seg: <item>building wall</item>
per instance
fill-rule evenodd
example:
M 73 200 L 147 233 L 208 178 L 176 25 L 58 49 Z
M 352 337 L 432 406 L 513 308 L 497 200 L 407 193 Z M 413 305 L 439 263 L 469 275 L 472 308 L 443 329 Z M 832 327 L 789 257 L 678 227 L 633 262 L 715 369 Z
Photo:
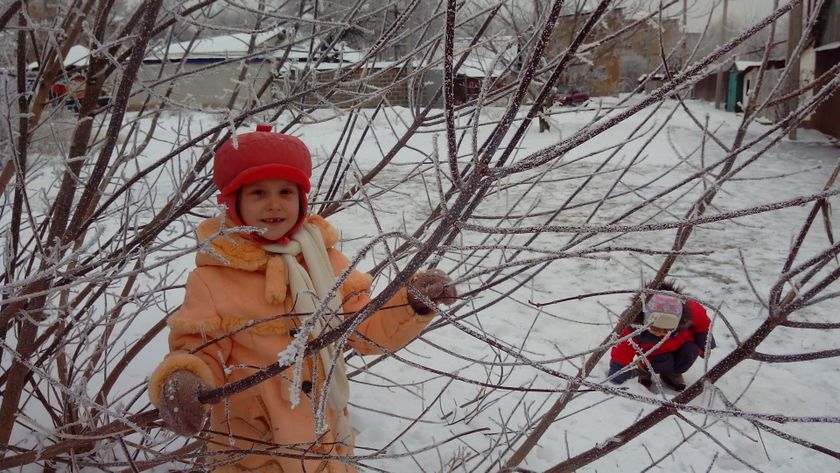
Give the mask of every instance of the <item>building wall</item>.
M 767 100 L 770 93 L 776 85 L 781 79 L 784 69 L 769 69 L 764 72 L 764 76 L 762 82 L 762 86 L 756 97 L 750 98 L 748 94 L 755 94 L 755 88 L 757 83 L 759 68 L 752 68 L 744 74 L 744 84 L 743 82 L 744 91 L 743 100 L 745 108 L 750 100 L 756 100 L 759 105 Z M 784 116 L 785 112 L 784 107 L 778 105 L 765 108 L 760 116 L 775 123 L 781 120 Z M 776 97 L 781 91 L 783 94 L 784 88 L 777 92 Z
M 717 75 L 715 72 L 704 77 L 695 83 L 693 94 L 694 98 L 711 102 L 715 101 L 715 94 L 717 79 Z M 729 80 L 728 76 L 729 72 L 725 70 L 722 75 L 722 99 L 725 99 L 726 92 L 724 91 Z
M 345 109 L 356 107 L 374 107 L 379 103 L 382 93 L 387 99 L 387 104 L 395 106 L 410 106 L 411 102 L 417 98 L 418 94 L 422 95 L 422 91 L 409 90 L 411 86 L 417 84 L 405 79 L 411 73 L 411 69 L 401 71 L 400 67 L 388 67 L 386 68 L 357 68 L 344 78 L 346 72 L 340 69 L 318 72 L 314 75 L 316 83 L 325 84 L 334 83 L 338 77 L 341 81 L 329 87 L 320 94 L 311 94 L 304 98 L 303 103 L 311 107 L 337 107 Z M 292 83 L 296 80 L 296 71 L 289 76 Z
M 625 57 L 638 57 L 643 71 L 639 71 L 627 69 L 621 72 L 622 80 L 626 82 L 636 80 L 641 74 L 659 73 L 664 75 L 664 67 L 660 67 L 663 61 L 663 55 L 668 58 L 669 64 L 675 66 L 681 62 L 685 52 L 683 48 L 674 49 L 681 39 L 679 22 L 674 19 L 664 19 L 658 28 L 647 23 L 641 26 L 635 31 L 624 37 L 620 42 L 622 46 L 621 55 Z M 660 40 L 663 44 L 660 52 Z
M 800 86 L 807 84 L 814 80 L 815 76 L 816 58 L 815 52 L 813 47 L 809 47 L 804 50 L 800 56 L 799 67 L 800 68 L 799 81 Z M 813 95 L 813 90 L 809 89 L 802 94 L 800 101 L 808 101 Z
M 416 105 L 425 106 L 433 100 L 439 89 L 443 87 L 443 71 L 439 69 L 433 69 L 425 72 L 422 77 L 419 78 L 418 87 L 420 89 L 419 94 L 419 101 Z M 442 108 L 444 103 L 443 94 L 440 94 L 432 105 L 433 107 Z
M 242 63 L 238 62 L 217 65 L 205 70 L 209 63 L 189 62 L 179 69 L 181 73 L 199 72 L 178 77 L 170 82 L 153 86 L 163 66 L 163 78 L 172 76 L 179 72 L 178 63 L 144 63 L 139 73 L 140 85 L 136 86 L 129 103 L 130 109 L 139 109 L 151 94 L 150 103 L 155 105 L 165 101 L 163 97 L 171 83 L 173 88 L 167 101 L 174 106 L 184 106 L 199 109 L 226 109 L 238 81 Z M 350 108 L 358 106 L 369 107 L 378 104 L 378 94 L 384 90 L 390 105 L 406 106 L 423 98 L 422 84 L 403 79 L 410 71 L 399 74 L 399 68 L 382 69 L 357 69 L 336 85 L 329 85 L 315 93 L 308 94 L 299 101 L 305 106 Z M 267 80 L 274 82 L 257 103 L 268 103 L 286 96 L 292 91 L 301 73 L 295 69 L 286 74 L 273 75 L 271 62 L 255 62 L 248 64 L 247 76 L 241 83 L 234 110 L 241 109 L 252 99 Z M 319 84 L 325 85 L 335 81 L 344 72 L 336 69 L 318 72 L 307 79 L 306 88 Z M 413 84 L 419 90 L 409 90 Z
M 835 42 L 840 41 L 840 1 L 834 0 L 825 0 L 827 4 L 823 7 L 822 18 L 821 16 L 822 23 L 820 27 L 818 42 L 820 46 Z
M 615 52 L 616 44 L 612 42 L 598 48 L 590 53 L 589 61 L 585 63 L 578 61 L 571 64 L 559 79 L 558 85 L 565 85 L 584 90 L 592 95 L 611 95 L 617 93 L 619 88 L 620 72 L 618 61 L 618 56 Z M 583 26 L 587 18 L 587 14 L 561 16 L 552 34 L 548 48 L 549 57 L 559 58 L 571 43 L 575 36 Z M 622 19 L 620 11 L 613 11 L 593 31 L 585 42 L 593 42 L 608 35 L 610 31 L 605 25 L 617 25 Z
M 827 101 L 823 102 L 816 110 L 809 121 L 810 126 L 820 131 L 836 138 L 840 139 L 840 118 L 838 118 L 838 111 L 840 111 L 840 93 L 836 89 Z M 816 63 L 815 72 L 818 76 L 826 71 L 836 64 L 840 63 L 840 48 L 836 48 L 824 51 L 820 51 L 816 53 Z
M 803 52 L 800 62 L 800 84 L 804 85 L 825 73 L 834 65 L 840 63 L 840 48 L 836 48 L 819 51 L 814 50 L 822 46 L 826 46 L 840 42 L 840 1 L 834 0 L 826 0 L 820 12 L 817 28 L 817 33 L 814 44 Z M 840 120 L 837 115 L 840 108 L 840 94 L 836 91 L 808 117 L 806 125 L 836 138 L 840 139 Z M 808 90 L 799 102 L 810 99 L 814 94 L 814 90 Z
M 165 100 L 163 98 L 171 84 L 172 90 L 167 101 L 174 106 L 183 106 L 201 109 L 223 109 L 227 107 L 239 76 L 242 62 L 234 62 L 215 65 L 206 70 L 201 70 L 212 64 L 205 62 L 189 62 L 180 67 L 179 63 L 144 63 L 140 69 L 137 83 L 134 87 L 133 94 L 129 101 L 129 109 L 138 109 L 148 98 L 151 104 L 158 104 Z M 248 65 L 246 79 L 242 81 L 237 99 L 233 108 L 238 109 L 245 106 L 247 100 L 253 98 L 261 86 L 271 75 L 272 64 L 268 62 L 253 62 Z M 170 77 L 176 74 L 183 74 L 177 78 L 159 85 L 153 86 L 159 74 L 163 77 Z M 265 96 L 264 100 L 270 99 L 270 94 Z
M 593 95 L 611 95 L 632 90 L 637 86 L 639 76 L 656 71 L 662 61 L 660 51 L 660 30 L 666 56 L 681 39 L 679 23 L 676 19 L 665 19 L 658 28 L 645 22 L 633 30 L 591 52 L 588 63 L 579 62 L 572 64 L 560 79 L 559 85 L 573 86 L 587 91 Z M 549 53 L 556 56 L 565 50 L 586 21 L 586 15 L 568 15 L 560 18 L 551 38 L 549 46 Z M 595 42 L 636 21 L 623 16 L 621 9 L 617 9 L 610 12 L 601 24 L 594 29 L 585 43 Z M 683 50 L 677 50 L 677 54 L 669 59 L 675 64 L 681 60 Z

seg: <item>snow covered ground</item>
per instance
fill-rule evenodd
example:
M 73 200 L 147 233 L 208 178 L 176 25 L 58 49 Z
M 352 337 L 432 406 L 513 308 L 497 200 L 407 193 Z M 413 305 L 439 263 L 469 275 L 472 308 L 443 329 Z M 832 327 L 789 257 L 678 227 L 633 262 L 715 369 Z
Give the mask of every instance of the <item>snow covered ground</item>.
M 412 451 L 471 429 L 486 429 L 411 458 L 399 457 L 371 464 L 389 471 L 435 471 L 462 466 L 447 461 L 456 455 L 469 459 L 463 470 L 496 471 L 497 454 L 506 460 L 512 452 L 498 446 L 486 460 L 481 453 L 493 443 L 511 438 L 498 434 L 504 428 L 513 430 L 542 413 L 558 396 L 499 391 L 483 398 L 484 388 L 414 369 L 394 360 L 377 366 L 354 386 L 353 401 L 360 406 L 353 410 L 359 445 L 379 448 L 408 426 L 411 421 L 363 409 L 377 409 L 413 418 L 441 395 L 420 423 L 387 450 L 391 454 Z M 494 304 L 464 322 L 532 360 L 543 361 L 592 350 L 606 336 L 616 314 L 626 307 L 628 296 L 602 297 L 553 305 L 539 313 L 527 301 L 544 302 L 580 294 L 638 287 L 641 280 L 652 277 L 662 257 L 620 253 L 594 259 L 558 259 L 510 298 Z M 702 226 L 692 238 L 687 251 L 709 251 L 708 255 L 683 257 L 671 275 L 706 306 L 719 308 L 743 340 L 767 315 L 749 288 L 747 273 L 763 299 L 777 280 L 793 238 L 811 205 Z M 826 471 L 838 469 L 837 460 L 757 431 L 745 420 L 685 414 L 693 423 L 707 427 L 702 432 L 671 418 L 613 454 L 587 467 L 585 471 L 641 471 L 657 460 L 655 471 Z M 836 358 L 804 363 L 764 364 L 745 362 L 716 384 L 729 400 L 745 411 L 803 416 L 836 416 L 834 396 L 840 384 Z M 742 209 L 820 191 L 840 157 L 838 147 L 806 130 L 798 142 L 784 141 L 717 196 L 712 213 Z M 608 439 L 654 407 L 638 400 L 587 392 L 574 399 L 522 466 L 539 471 Z M 453 327 L 444 327 L 415 342 L 402 354 L 417 363 L 472 379 L 513 387 L 562 388 L 565 382 L 526 366 L 509 367 L 472 365 L 460 357 L 500 362 L 516 360 Z M 684 155 L 700 144 L 700 132 L 684 114 L 678 112 L 624 180 L 639 183 L 678 163 L 675 149 Z M 779 329 L 759 349 L 769 353 L 810 352 L 837 347 L 824 331 Z M 533 125 L 524 143 L 523 155 L 550 145 L 589 121 L 591 114 L 582 112 L 555 116 L 551 133 L 539 134 Z M 785 425 L 782 429 L 836 450 L 840 447 L 837 423 Z M 700 117 L 709 114 L 709 125 L 725 143 L 731 143 L 739 117 L 717 111 L 702 102 L 690 104 Z M 666 183 L 657 182 L 640 193 L 609 202 L 590 224 L 607 223 L 610 217 L 664 188 Z M 672 245 L 674 230 L 629 234 L 620 243 L 665 251 Z M 555 209 L 574 188 L 572 180 L 542 185 L 536 209 Z M 621 141 L 640 120 L 642 113 L 575 151 L 575 156 Z M 834 300 L 799 312 L 796 320 L 833 321 L 839 305 Z M 735 340 L 718 320 L 713 330 L 719 346 L 708 359 L 709 367 L 735 346 Z M 554 173 L 558 177 L 581 176 L 593 171 L 607 153 L 602 153 Z M 381 202 L 380 219 L 397 227 L 405 213 L 405 202 Z M 368 236 L 373 231 L 356 223 L 363 215 L 351 211 L 335 220 L 349 233 Z M 475 213 L 501 215 L 513 197 L 502 192 Z M 569 236 L 555 234 L 541 236 L 532 247 L 557 250 Z M 557 224 L 582 224 L 592 207 L 563 213 Z M 823 230 L 808 240 L 803 258 L 829 246 Z M 709 390 L 691 404 L 718 409 L 725 408 L 720 398 Z M 696 155 L 666 180 L 667 184 L 694 171 L 699 164 Z M 576 372 L 582 358 L 546 365 L 569 374 Z M 675 220 L 685 212 L 685 202 L 678 202 L 661 220 Z M 633 380 L 625 384 L 631 394 L 651 397 L 651 393 Z M 590 379 L 604 380 L 608 359 L 604 357 Z M 421 191 L 418 183 L 400 186 L 408 199 Z M 601 180 L 591 195 L 600 196 L 615 176 Z M 410 386 L 406 389 L 378 387 L 388 383 L 376 375 Z M 653 118 L 660 124 L 675 103 L 668 103 Z M 698 362 L 688 374 L 689 381 L 697 378 L 705 367 Z M 707 144 L 706 163 L 723 155 Z M 497 295 L 490 293 L 476 299 L 476 307 Z M 767 129 L 761 126 L 751 129 L 748 140 Z M 421 400 L 412 384 L 423 380 Z M 468 414 L 468 421 L 453 422 Z M 626 148 L 624 162 L 632 157 Z
M 586 355 L 602 341 L 629 300 L 628 294 L 585 298 L 537 308 L 532 304 L 596 292 L 635 289 L 655 272 L 664 256 L 621 251 L 555 260 L 506 299 L 494 300 L 537 267 L 471 299 L 456 315 L 490 304 L 460 321 L 470 332 L 449 324 L 431 330 L 398 354 L 406 360 L 389 359 L 352 378 L 352 414 L 359 454 L 378 457 L 363 463 L 384 471 L 496 471 L 522 440 L 514 435 L 530 419 L 538 418 L 557 398 L 567 381 L 518 362 L 513 353 L 565 374 L 575 374 Z M 685 251 L 705 253 L 681 257 L 671 275 L 707 307 L 719 309 L 743 340 L 768 314 L 752 291 L 746 275 L 764 299 L 778 278 L 792 240 L 813 204 L 806 205 L 704 225 L 694 233 Z M 683 414 L 702 431 L 673 416 L 614 453 L 586 467 L 584 471 L 774 471 L 837 471 L 838 460 L 758 431 L 746 421 L 726 416 Z M 623 176 L 613 192 L 625 194 L 596 205 L 570 205 L 553 225 L 601 225 L 724 154 L 707 140 L 702 164 L 698 152 L 680 161 L 701 145 L 702 134 L 684 112 L 677 110 L 661 133 L 645 135 L 624 147 L 573 203 L 600 199 Z M 835 395 L 840 389 L 840 362 L 832 358 L 804 363 L 765 364 L 744 362 L 716 383 L 723 395 L 747 412 L 796 416 L 835 416 L 833 422 L 773 426 L 840 451 Z M 720 191 L 709 214 L 717 214 L 819 192 L 840 158 L 840 148 L 818 133 L 801 129 L 799 141 L 784 140 Z M 538 472 L 608 439 L 656 406 L 634 397 L 671 398 L 674 392 L 651 393 L 631 379 L 622 398 L 591 390 L 576 396 L 521 466 Z M 511 185 L 538 173 L 534 171 L 506 178 L 475 212 L 476 217 L 557 209 L 635 127 L 652 130 L 664 123 L 678 103 L 668 100 L 645 124 L 646 110 L 570 152 L 520 204 L 514 205 L 524 186 Z M 416 228 L 437 198 L 426 196 L 425 185 L 434 180 L 428 163 L 421 178 L 413 165 L 424 156 L 407 147 L 368 190 L 397 186 L 372 203 L 384 231 Z M 541 134 L 534 123 L 515 156 L 518 160 L 570 136 L 592 119 L 593 111 L 554 110 L 551 132 Z M 778 328 L 759 349 L 767 353 L 808 352 L 836 348 L 836 342 L 823 331 Z M 354 205 L 329 219 L 342 232 L 342 249 L 350 258 L 378 232 L 365 205 Z M 600 236 L 573 247 L 573 251 L 611 246 L 628 246 L 665 251 L 671 247 L 675 231 L 669 230 Z M 501 265 L 505 260 L 501 251 L 487 253 L 485 261 L 448 251 L 440 265 L 462 279 L 461 292 L 478 287 L 485 276 L 475 272 Z M 383 150 L 398 140 L 407 125 L 386 121 L 379 115 L 356 160 L 362 173 L 378 162 Z M 322 163 L 341 135 L 344 118 L 297 126 L 293 132 L 311 146 L 316 163 Z M 719 111 L 701 101 L 689 104 L 726 145 L 731 143 L 741 116 Z M 664 212 L 656 216 L 650 207 L 623 224 L 678 220 L 704 186 L 697 182 L 682 199 L 663 199 Z M 160 360 L 167 344 L 163 334 L 137 360 L 121 383 L 126 388 L 144 380 Z M 840 302 L 829 300 L 797 312 L 796 320 L 836 322 Z M 718 346 L 705 361 L 711 366 L 732 350 L 737 342 L 718 317 L 713 330 Z M 177 117 L 170 117 L 142 158 L 152 160 L 170 148 Z M 556 250 L 568 244 L 571 233 L 546 233 L 528 245 L 533 250 Z M 429 154 L 436 139 L 445 144 L 442 128 L 415 135 L 408 145 Z M 808 238 L 799 262 L 831 245 L 823 230 Z M 141 334 L 160 319 L 165 308 L 132 321 L 131 333 Z M 691 405 L 724 409 L 721 397 L 710 388 Z M 603 358 L 588 380 L 601 383 L 606 377 L 608 357 Z M 544 221 L 540 216 L 508 220 L 502 226 L 535 225 Z M 214 123 L 213 115 L 190 116 L 194 131 Z M 361 263 L 363 271 L 379 262 L 385 253 L 379 249 Z M 389 109 L 386 116 L 411 120 L 407 109 Z M 703 359 L 686 374 L 690 382 L 703 373 Z M 481 243 L 481 235 L 464 231 L 463 244 Z M 498 118 L 502 111 L 488 108 L 481 118 L 485 122 Z M 180 303 L 180 291 L 169 291 L 169 309 Z M 190 270 L 192 257 L 181 257 L 175 269 Z M 476 331 L 494 339 L 503 350 L 471 335 Z M 751 126 L 747 141 L 767 130 L 767 126 Z M 373 360 L 352 357 L 349 371 Z M 627 193 L 628 186 L 653 181 L 639 191 Z M 480 383 L 500 384 L 507 389 L 489 390 Z M 504 242 L 523 245 L 529 234 Z M 389 272 L 385 271 L 375 284 L 384 288 Z M 168 192 L 164 182 L 154 187 L 162 197 Z M 495 225 L 495 221 L 476 218 L 471 223 Z M 491 128 L 479 128 L 479 144 Z M 462 379 L 451 379 L 436 372 L 455 373 Z M 648 139 L 652 140 L 638 156 L 633 155 Z M 675 167 L 664 179 L 653 178 Z M 529 386 L 542 392 L 522 393 Z M 471 149 L 468 138 L 460 150 Z

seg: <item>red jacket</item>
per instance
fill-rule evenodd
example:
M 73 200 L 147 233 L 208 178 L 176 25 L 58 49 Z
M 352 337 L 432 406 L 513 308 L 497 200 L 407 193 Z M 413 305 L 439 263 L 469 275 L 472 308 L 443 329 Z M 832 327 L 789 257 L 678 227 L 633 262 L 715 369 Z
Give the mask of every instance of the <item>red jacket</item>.
M 689 309 L 691 320 L 687 327 L 671 335 L 655 350 L 647 355 L 652 356 L 675 351 L 688 342 L 693 342 L 699 345 L 702 353 L 705 348 L 707 336 L 711 322 L 703 306 L 694 301 L 688 300 L 686 303 Z M 612 348 L 611 353 L 611 361 L 624 366 L 629 365 L 637 354 L 637 349 L 631 345 L 630 339 L 626 339 Z M 639 348 L 645 354 L 661 340 L 646 330 L 631 338 Z M 626 337 L 634 331 L 628 328 L 622 333 L 622 337 Z

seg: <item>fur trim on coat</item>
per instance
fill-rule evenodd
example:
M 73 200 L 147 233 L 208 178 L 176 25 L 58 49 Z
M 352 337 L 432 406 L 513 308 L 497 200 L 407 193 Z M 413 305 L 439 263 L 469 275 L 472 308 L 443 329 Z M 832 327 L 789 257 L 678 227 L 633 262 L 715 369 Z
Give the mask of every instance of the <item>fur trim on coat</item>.
M 195 374 L 206 383 L 213 387 L 217 387 L 215 377 L 206 364 L 199 358 L 193 355 L 182 353 L 176 353 L 167 358 L 167 363 L 161 365 L 159 369 L 155 370 L 149 381 L 149 396 L 150 400 L 155 407 L 159 407 L 162 388 L 163 384 L 167 377 L 177 371 L 186 370 Z

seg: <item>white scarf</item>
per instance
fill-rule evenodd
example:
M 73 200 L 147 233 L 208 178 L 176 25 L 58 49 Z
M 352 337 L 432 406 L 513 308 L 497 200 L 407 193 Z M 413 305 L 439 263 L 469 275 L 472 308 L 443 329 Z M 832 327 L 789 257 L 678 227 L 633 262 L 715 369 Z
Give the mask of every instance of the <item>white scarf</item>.
M 290 288 L 294 303 L 294 312 L 300 314 L 313 314 L 320 303 L 334 286 L 336 281 L 325 245 L 319 229 L 314 225 L 305 222 L 291 237 L 291 241 L 286 245 L 271 244 L 262 246 L 265 251 L 280 255 L 284 263 Z M 335 346 L 331 343 L 319 351 L 319 356 L 325 377 L 332 369 L 332 375 L 327 384 L 327 405 L 337 413 L 336 420 L 340 425 L 333 425 L 338 441 L 350 441 L 351 435 L 349 423 L 344 413 L 349 397 L 349 385 L 342 353 L 336 353 Z M 317 319 L 304 321 L 313 324 L 311 338 L 315 338 L 325 331 L 335 329 L 343 320 L 340 314 L 342 310 L 339 290 L 328 302 L 329 310 L 319 315 Z M 296 256 L 302 254 L 309 272 L 298 262 Z

